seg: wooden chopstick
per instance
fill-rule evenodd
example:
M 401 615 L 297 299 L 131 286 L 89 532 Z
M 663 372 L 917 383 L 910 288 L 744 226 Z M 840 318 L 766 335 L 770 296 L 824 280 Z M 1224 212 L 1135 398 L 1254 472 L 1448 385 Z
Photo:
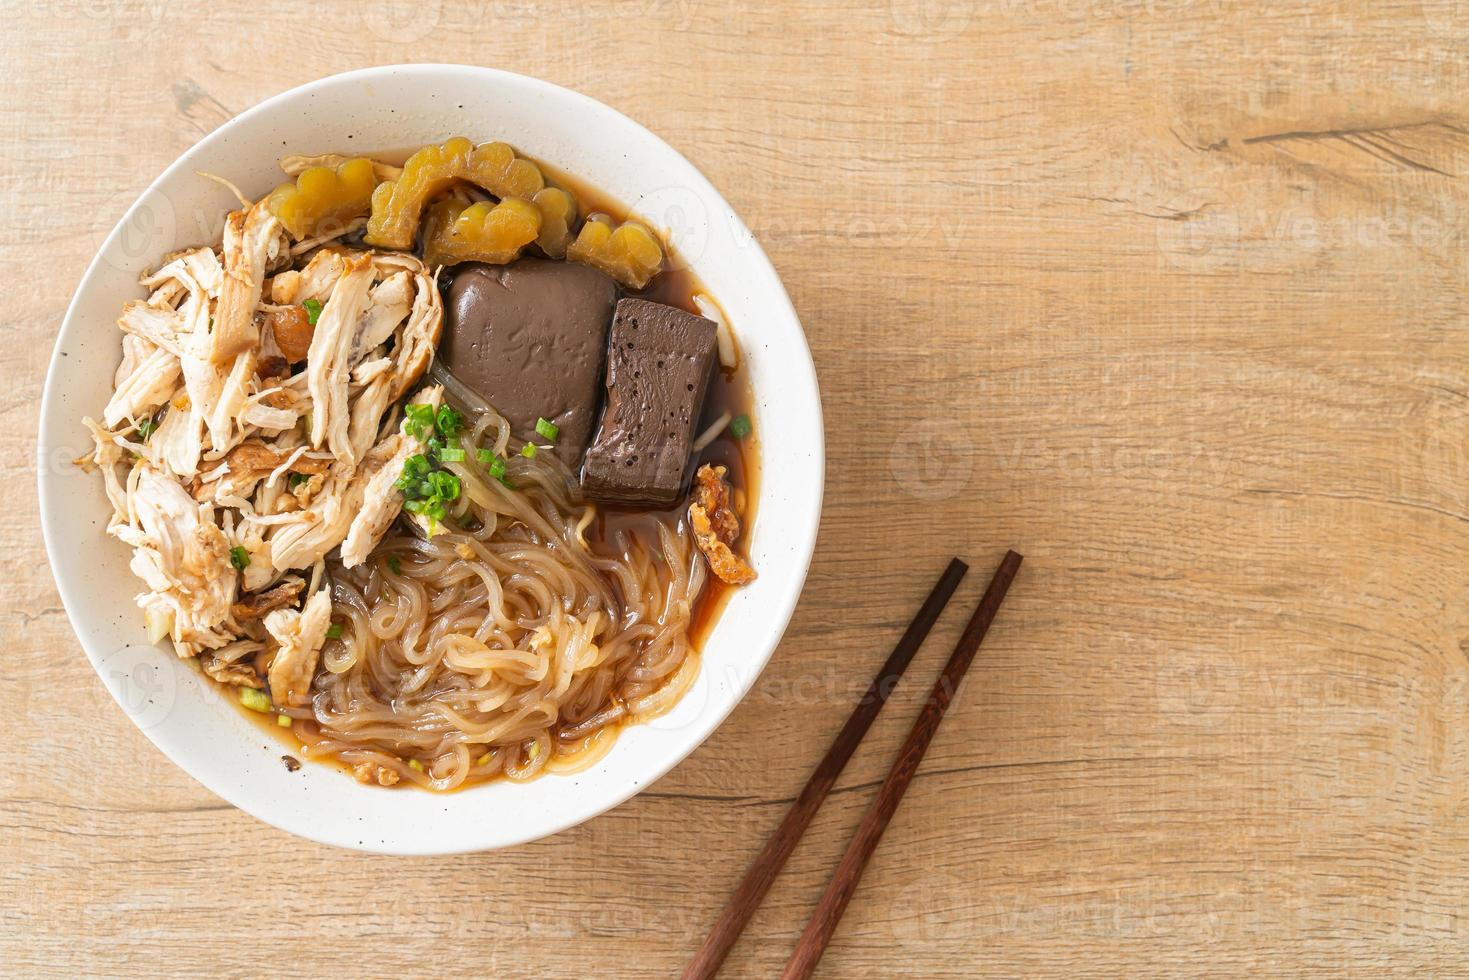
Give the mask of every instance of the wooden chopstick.
M 931 693 L 871 807 L 867 811 L 781 975 L 782 980 L 805 980 L 814 971 L 859 881 L 867 862 L 895 811 L 976 652 L 1022 562 L 1022 556 L 1012 550 L 1006 554 Z
M 955 557 L 948 565 L 822 759 L 782 821 L 748 869 L 705 940 L 681 976 L 686 980 L 713 978 L 802 835 L 968 569 L 966 564 Z

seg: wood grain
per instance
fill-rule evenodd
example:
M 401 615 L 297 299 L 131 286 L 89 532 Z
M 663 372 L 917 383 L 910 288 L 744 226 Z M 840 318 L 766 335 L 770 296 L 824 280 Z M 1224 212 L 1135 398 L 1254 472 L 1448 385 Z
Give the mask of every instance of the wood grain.
M 717 975 L 730 952 L 861 743 L 968 570 L 966 563 L 953 557 L 881 667 L 854 706 L 853 710 L 787 811 L 734 888 L 704 940 L 680 974 L 681 980 L 710 980 Z M 823 949 L 830 936 L 829 929 L 822 940 Z
M 781 980 L 807 980 L 815 971 L 854 894 L 867 865 L 919 768 L 920 764 L 1003 601 L 1024 558 L 1013 550 L 1007 551 L 933 687 L 907 737 L 900 746 L 891 767 L 853 835 L 781 975 Z
M 902 628 L 936 562 L 955 552 L 986 568 L 1010 545 L 1027 555 L 1025 576 L 887 833 L 822 962 L 820 976 L 1462 974 L 1469 970 L 1469 662 L 1469 338 L 1465 337 L 1469 8 L 1460 0 L 1253 0 L 869 0 L 848 5 L 637 0 L 602 5 L 521 0 L 334 3 L 34 3 L 0 0 L 8 35 L 0 86 L 3 311 L 0 546 L 13 572 L 0 604 L 7 682 L 0 731 L 13 756 L 0 778 L 0 972 L 24 976 L 657 976 L 677 973 L 840 725 L 883 655 L 863 639 Z M 104 694 L 62 615 L 36 525 L 34 431 L 43 374 L 66 301 L 101 237 L 154 174 L 226 117 L 301 81 L 362 65 L 429 59 L 506 66 L 585 91 L 651 126 L 703 168 L 755 230 L 784 279 L 808 331 L 824 392 L 829 456 L 826 506 L 810 584 L 785 641 L 750 697 L 698 752 L 648 791 L 604 817 L 535 845 L 475 857 L 399 860 L 338 852 L 286 837 L 218 801 L 155 751 Z M 926 692 L 901 685 L 729 959 L 724 976 L 775 976 Z M 933 676 L 960 624 L 946 617 L 911 670 Z

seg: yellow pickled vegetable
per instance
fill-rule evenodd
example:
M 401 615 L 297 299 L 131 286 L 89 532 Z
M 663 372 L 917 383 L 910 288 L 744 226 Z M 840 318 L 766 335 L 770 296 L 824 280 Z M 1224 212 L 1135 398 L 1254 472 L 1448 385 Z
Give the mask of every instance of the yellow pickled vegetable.
M 480 202 L 466 206 L 450 198 L 431 206 L 424 230 L 424 260 L 431 267 L 456 264 L 469 261 L 503 264 L 513 261 L 529 243 L 535 241 L 542 226 L 542 214 L 533 203 L 517 197 L 507 197 L 496 203 Z
M 571 194 L 561 188 L 547 187 L 537 193 L 532 200 L 541 213 L 541 227 L 536 243 L 546 255 L 558 259 L 565 257 L 567 248 L 572 240 L 574 227 L 578 216 L 578 208 L 576 200 Z
M 365 239 L 371 245 L 389 248 L 409 248 L 414 244 L 420 219 L 429 200 L 459 180 L 470 182 L 499 198 L 515 197 L 529 199 L 544 188 L 544 179 L 538 167 L 531 161 L 518 157 L 509 145 L 497 141 L 474 146 L 467 138 L 455 137 L 442 144 L 423 147 L 408 159 L 399 178 L 379 185 L 372 195 L 372 207 Z
M 280 158 L 278 164 L 286 175 L 295 178 L 310 167 L 320 167 L 335 168 L 350 158 L 343 154 L 328 153 L 316 155 L 307 155 L 295 154 Z M 395 180 L 401 175 L 402 168 L 376 160 L 372 160 L 374 173 L 378 181 Z
M 642 288 L 661 266 L 663 255 L 661 247 L 651 231 L 639 222 L 629 220 L 614 228 L 609 218 L 599 216 L 588 220 L 567 250 L 566 258 L 600 269 L 622 284 L 632 288 Z
M 268 197 L 267 207 L 295 239 L 300 240 L 342 229 L 348 222 L 369 214 L 374 189 L 378 183 L 372 161 L 365 158 L 352 158 L 344 161 L 333 169 L 325 166 L 307 167 L 296 179 L 279 185 Z

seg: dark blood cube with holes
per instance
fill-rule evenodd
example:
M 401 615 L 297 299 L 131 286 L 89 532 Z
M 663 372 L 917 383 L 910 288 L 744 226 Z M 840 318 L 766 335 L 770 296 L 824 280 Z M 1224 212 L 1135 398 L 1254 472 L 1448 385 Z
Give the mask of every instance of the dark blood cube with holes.
M 622 503 L 668 505 L 683 494 L 686 471 L 717 353 L 715 324 L 710 320 L 667 305 L 628 297 L 618 302 L 610 334 L 606 383 L 606 404 L 597 435 L 586 454 L 582 475 L 583 490 L 593 498 Z

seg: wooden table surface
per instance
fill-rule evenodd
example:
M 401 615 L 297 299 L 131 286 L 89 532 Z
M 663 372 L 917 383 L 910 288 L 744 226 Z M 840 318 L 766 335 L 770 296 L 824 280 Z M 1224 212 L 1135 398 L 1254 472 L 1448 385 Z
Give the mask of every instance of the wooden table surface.
M 855 695 L 950 553 L 977 566 L 959 596 L 967 608 L 1008 545 L 1028 556 L 1018 583 L 857 893 L 820 971 L 826 977 L 1466 972 L 1469 968 L 1469 560 L 1469 337 L 1465 336 L 1469 4 L 1463 1 L 913 0 L 725 5 L 706 0 L 280 3 L 2 3 L 0 275 L 5 283 L 0 490 L 10 509 L 0 539 L 12 575 L 0 604 L 6 678 L 0 732 L 11 758 L 0 776 L 0 975 L 647 977 L 677 971 L 845 716 Z M 37 525 L 35 429 L 43 375 L 66 303 L 96 245 L 136 194 L 182 150 L 236 112 L 296 84 L 344 69 L 400 61 L 455 61 L 511 68 L 587 92 L 657 130 L 711 176 L 763 242 L 805 322 L 824 392 L 828 457 L 826 505 L 808 588 L 789 631 L 754 692 L 704 746 L 662 781 L 611 813 L 547 840 L 496 854 L 409 860 L 342 852 L 291 838 L 220 802 L 155 750 L 104 693 L 61 611 Z M 961 624 L 951 609 L 734 952 L 727 976 L 771 977 L 785 958 Z

